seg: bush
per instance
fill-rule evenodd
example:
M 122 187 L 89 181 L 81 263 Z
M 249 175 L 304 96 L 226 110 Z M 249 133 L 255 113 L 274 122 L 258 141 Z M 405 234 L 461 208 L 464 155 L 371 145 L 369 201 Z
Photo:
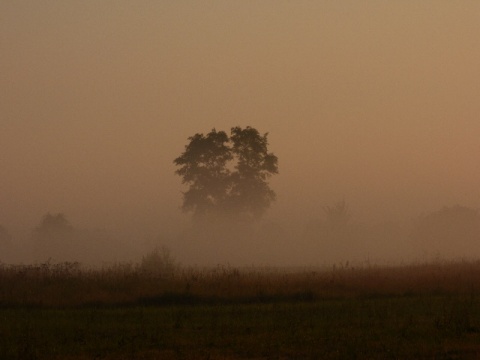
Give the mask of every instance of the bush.
M 143 256 L 139 268 L 140 272 L 149 275 L 157 277 L 172 277 L 175 273 L 179 266 L 176 261 L 167 247 L 164 246 L 160 248 L 156 247 L 147 255 Z

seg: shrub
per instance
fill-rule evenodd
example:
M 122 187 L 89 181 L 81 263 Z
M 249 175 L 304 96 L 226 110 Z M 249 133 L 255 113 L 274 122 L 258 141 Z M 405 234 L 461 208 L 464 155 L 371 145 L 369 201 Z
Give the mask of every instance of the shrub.
M 167 247 L 164 246 L 160 248 L 156 247 L 148 254 L 142 257 L 139 267 L 140 272 L 144 274 L 149 275 L 156 277 L 172 277 L 175 273 L 179 266 L 176 261 Z

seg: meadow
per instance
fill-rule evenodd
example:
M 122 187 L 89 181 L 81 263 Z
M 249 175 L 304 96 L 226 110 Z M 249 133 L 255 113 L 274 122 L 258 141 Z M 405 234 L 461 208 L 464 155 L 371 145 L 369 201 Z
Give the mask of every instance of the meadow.
M 397 359 L 401 358 L 448 359 L 475 359 L 480 357 L 480 262 L 438 262 L 390 266 L 364 265 L 355 268 L 346 264 L 329 268 L 281 269 L 269 268 L 235 268 L 224 266 L 204 269 L 162 265 L 161 270 L 149 264 L 119 264 L 98 269 L 86 269 L 77 263 L 45 264 L 22 266 L 0 265 L 0 359 L 286 359 Z

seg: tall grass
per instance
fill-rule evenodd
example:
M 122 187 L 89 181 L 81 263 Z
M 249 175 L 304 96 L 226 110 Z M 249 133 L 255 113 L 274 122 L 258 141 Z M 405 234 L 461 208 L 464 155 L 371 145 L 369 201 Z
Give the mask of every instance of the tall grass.
M 226 265 L 213 268 L 182 268 L 164 253 L 158 252 L 150 257 L 144 258 L 140 264 L 118 264 L 98 269 L 83 268 L 79 263 L 42 264 L 17 266 L 0 264 L 0 306 L 35 306 L 54 307 L 65 306 L 154 304 L 193 303 L 271 302 L 280 301 L 326 299 L 353 297 L 373 297 L 460 294 L 475 296 L 478 292 L 480 284 L 480 261 L 468 262 L 440 262 L 394 266 L 383 266 L 367 265 L 359 267 L 335 266 L 329 269 L 295 269 L 233 268 Z M 155 267 L 156 261 L 161 268 Z
M 205 359 L 286 358 L 319 359 L 346 359 L 429 358 L 433 359 L 480 358 L 480 303 L 477 290 L 480 285 L 480 262 L 440 262 L 399 266 L 372 266 L 352 267 L 345 265 L 324 269 L 278 269 L 217 267 L 213 268 L 181 268 L 160 250 L 145 258 L 138 264 L 118 264 L 98 269 L 87 269 L 77 263 L 45 264 L 22 266 L 0 265 L 0 359 L 7 359 Z

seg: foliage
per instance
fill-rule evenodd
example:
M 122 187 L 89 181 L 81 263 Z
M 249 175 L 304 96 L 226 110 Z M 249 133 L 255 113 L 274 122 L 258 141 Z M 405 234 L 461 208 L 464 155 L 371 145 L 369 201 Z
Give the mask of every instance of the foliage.
M 254 219 L 260 217 L 275 199 L 275 193 L 270 188 L 267 180 L 271 176 L 278 173 L 278 159 L 274 154 L 268 152 L 268 134 L 261 135 L 256 129 L 248 126 L 244 129 L 237 127 L 232 128 L 230 138 L 225 132 L 213 130 L 206 135 L 198 134 L 188 138 L 189 142 L 181 156 L 175 159 L 174 163 L 180 167 L 176 172 L 190 188 L 183 194 L 183 210 L 193 212 L 196 217 L 202 217 L 206 215 L 221 216 L 230 215 L 234 218 L 245 218 Z
M 438 252 L 439 254 L 447 254 L 451 256 L 466 256 L 474 249 L 480 245 L 480 215 L 477 210 L 463 206 L 456 205 L 449 207 L 444 207 L 441 209 L 419 217 L 415 222 L 412 236 L 415 241 L 424 246 L 432 252 Z
M 72 253 L 73 247 L 72 248 L 75 233 L 74 229 L 70 224 L 65 215 L 61 213 L 53 214 L 47 213 L 42 219 L 39 225 L 33 230 L 32 235 L 35 258 L 45 261 L 50 258 L 57 262 L 61 259 L 65 259 L 66 254 Z M 67 256 L 67 258 L 72 258 L 72 256 Z
M 187 211 L 194 211 L 195 214 L 200 215 L 210 212 L 224 203 L 230 183 L 230 173 L 226 166 L 228 161 L 232 160 L 232 154 L 227 144 L 229 140 L 225 132 L 213 130 L 206 135 L 198 134 L 188 138 L 190 141 L 182 155 L 175 159 L 174 163 L 182 167 L 175 172 L 183 178 L 183 183 L 190 185 L 189 189 L 184 194 L 183 210 Z
M 34 236 L 38 238 L 43 239 L 54 237 L 60 237 L 72 233 L 73 228 L 70 224 L 63 213 L 53 214 L 47 213 L 42 219 L 40 224 L 34 229 Z
M 153 279 L 132 266 L 122 266 L 92 271 L 79 269 L 77 264 L 46 264 L 28 267 L 0 267 L 1 294 L 0 309 L 0 359 L 168 359 L 191 358 L 198 359 L 293 358 L 310 359 L 477 358 L 480 354 L 480 307 L 477 285 L 480 278 L 480 263 L 450 263 L 420 264 L 401 267 L 376 267 L 354 268 L 345 266 L 332 269 L 295 271 L 240 269 L 221 267 L 203 270 L 185 269 L 173 279 Z M 17 302 L 4 301 L 15 294 Z M 63 302 L 51 302 L 54 295 Z
M 178 269 L 178 266 L 169 249 L 166 247 L 159 248 L 157 246 L 153 251 L 143 257 L 139 266 L 139 270 L 144 274 L 158 277 L 172 277 Z
M 480 262 L 463 262 L 420 264 L 392 267 L 378 266 L 353 267 L 346 264 L 327 269 L 316 268 L 300 270 L 263 269 L 247 268 L 241 269 L 224 266 L 203 269 L 193 268 L 182 268 L 176 264 L 172 276 L 156 275 L 149 272 L 149 265 L 158 261 L 147 261 L 151 258 L 148 254 L 139 265 L 124 263 L 98 269 L 86 269 L 75 263 L 48 263 L 24 266 L 0 265 L 0 306 L 42 306 L 46 307 L 63 306 L 75 307 L 91 304 L 108 305 L 152 304 L 169 304 L 186 300 L 199 304 L 255 302 L 274 302 L 296 299 L 313 300 L 354 297 L 359 298 L 401 296 L 412 296 L 470 294 L 479 290 L 475 287 L 480 283 Z M 162 252 L 154 253 L 153 259 L 162 259 Z
M 234 208 L 236 213 L 248 213 L 256 217 L 260 217 L 275 199 L 275 195 L 274 191 L 270 189 L 267 179 L 272 175 L 278 173 L 277 158 L 274 154 L 268 152 L 268 145 L 267 134 L 261 136 L 256 129 L 249 127 L 245 129 L 236 127 L 231 130 L 232 151 L 238 161 L 235 167 L 235 171 L 231 173 L 232 185 L 230 190 L 229 203 L 230 207 Z
M 351 217 L 350 212 L 348 206 L 344 200 L 334 204 L 333 206 L 328 206 L 324 207 L 324 211 L 326 216 L 326 223 L 328 228 L 334 230 L 344 228 L 348 223 Z

